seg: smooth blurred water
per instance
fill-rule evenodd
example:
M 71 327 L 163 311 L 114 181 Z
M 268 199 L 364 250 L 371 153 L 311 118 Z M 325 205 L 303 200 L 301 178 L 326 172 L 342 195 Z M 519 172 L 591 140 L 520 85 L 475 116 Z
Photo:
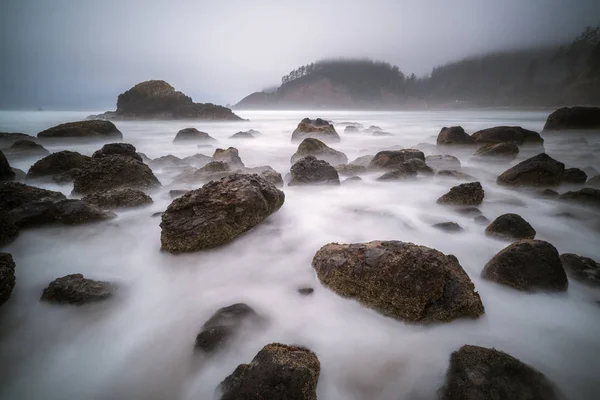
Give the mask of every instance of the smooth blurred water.
M 171 200 L 168 194 L 174 171 L 156 170 L 164 188 L 151 194 L 155 203 L 147 208 L 118 212 L 117 220 L 79 227 L 55 227 L 23 231 L 16 241 L 2 250 L 12 253 L 17 266 L 17 284 L 10 300 L 0 310 L 0 395 L 1 399 L 211 399 L 216 386 L 240 364 L 249 362 L 262 346 L 273 341 L 307 346 L 319 356 L 322 368 L 318 389 L 319 399 L 371 400 L 432 399 L 442 384 L 450 353 L 466 343 L 498 348 L 541 370 L 571 399 L 595 399 L 599 397 L 600 343 L 600 291 L 571 281 L 567 294 L 525 294 L 479 279 L 482 268 L 493 255 L 508 244 L 484 236 L 484 226 L 435 203 L 456 181 L 424 177 L 412 182 L 376 183 L 376 175 L 365 175 L 363 184 L 335 187 L 285 187 L 286 201 L 281 210 L 252 230 L 220 249 L 176 256 L 160 252 L 160 219 L 150 215 L 167 207 Z M 171 154 L 181 157 L 202 153 L 209 156 L 215 150 L 171 143 L 177 131 L 192 125 L 218 139 L 217 147 L 235 146 L 247 167 L 270 165 L 285 176 L 297 146 L 290 142 L 291 131 L 305 116 L 377 125 L 395 137 L 374 137 L 367 133 L 343 134 L 344 125 L 335 125 L 343 140 L 333 147 L 346 153 L 349 159 L 398 145 L 407 148 L 420 143 L 434 143 L 441 126 L 461 125 L 469 132 L 497 125 L 517 125 L 540 131 L 549 111 L 477 111 L 378 112 L 274 111 L 238 112 L 250 122 L 212 123 L 176 121 L 116 122 L 125 139 L 151 158 Z M 330 242 L 360 242 L 378 239 L 410 241 L 456 255 L 478 289 L 487 312 L 479 319 L 423 327 L 388 319 L 320 286 L 311 267 L 312 257 L 321 246 Z M 559 250 L 600 259 L 600 219 L 597 211 L 565 205 L 496 186 L 495 176 L 527 156 L 523 154 L 510 164 L 486 164 L 471 159 L 468 153 L 456 151 L 466 172 L 480 179 L 486 194 L 480 211 L 491 220 L 507 211 L 521 214 L 537 231 L 537 238 L 551 242 Z M 214 357 L 205 358 L 193 352 L 194 339 L 201 326 L 217 308 L 244 301 L 270 321 L 264 330 L 250 333 Z M 79 271 L 87 277 L 119 282 L 122 289 L 113 301 L 79 307 L 49 305 L 38 301 L 42 290 L 52 279 Z M 36 133 L 55 124 L 84 118 L 88 113 L 48 112 L 0 112 L 0 131 Z M 546 151 L 569 166 L 600 168 L 597 155 L 600 137 L 587 137 L 589 145 L 560 143 L 566 136 L 546 137 Z M 451 235 L 431 228 L 432 223 L 455 221 L 466 231 Z M 102 145 L 47 146 L 51 152 L 69 148 L 89 155 Z M 253 140 L 227 139 L 235 132 L 252 128 L 263 133 Z M 295 290 L 303 286 L 315 287 L 314 295 L 302 298 Z M 13 166 L 27 170 L 35 158 L 15 162 Z M 69 194 L 72 186 L 44 186 Z M 566 210 L 580 219 L 555 216 Z

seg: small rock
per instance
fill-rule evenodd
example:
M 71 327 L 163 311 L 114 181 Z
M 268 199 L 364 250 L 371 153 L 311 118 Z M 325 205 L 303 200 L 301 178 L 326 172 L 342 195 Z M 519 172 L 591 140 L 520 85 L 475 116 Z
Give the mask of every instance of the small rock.
M 471 145 L 476 144 L 474 140 L 471 136 L 467 134 L 461 126 L 455 126 L 453 127 L 443 127 L 438 135 L 437 140 L 437 145 Z
M 430 167 L 437 170 L 455 170 L 461 168 L 461 164 L 460 160 L 456 157 L 451 155 L 430 155 L 425 157 L 425 163 Z
M 123 135 L 112 122 L 108 121 L 92 120 L 71 122 L 58 125 L 38 133 L 37 137 L 41 139 L 122 139 Z
M 471 183 L 465 183 L 452 187 L 449 192 L 445 194 L 437 200 L 438 204 L 458 206 L 474 206 L 482 203 L 484 196 L 484 190 L 479 182 L 473 182 Z
M 305 296 L 313 294 L 314 290 L 312 287 L 302 287 L 304 288 L 300 288 L 297 290 L 299 294 Z
M 177 132 L 177 133 L 172 143 L 207 142 L 212 142 L 216 140 L 205 132 L 200 131 L 195 128 L 186 128 Z
M 576 184 L 583 184 L 586 182 L 587 178 L 587 174 L 583 171 L 581 169 L 575 168 L 569 168 L 564 170 L 563 181 L 563 182 L 567 183 Z
M 13 182 L 6 182 L 4 183 L 0 183 L 0 210 L 6 212 L 7 212 L 31 202 L 40 201 L 52 201 L 52 202 L 65 199 L 65 197 L 62 193 L 39 188 L 21 183 Z
M 395 135 L 389 132 L 380 131 L 376 131 L 372 133 L 372 136 L 379 137 L 388 137 L 393 136 Z
M 417 177 L 417 172 L 412 169 L 407 163 L 403 163 L 396 166 L 396 168 L 392 170 L 385 173 L 377 178 L 378 181 L 402 181 L 411 179 Z
M 371 161 L 369 165 L 369 169 L 374 170 L 382 170 L 380 169 L 388 170 L 395 169 L 409 160 L 415 158 L 425 162 L 424 153 L 419 150 L 413 149 L 404 149 L 394 151 L 386 150 L 378 152 Z
M 512 160 L 516 158 L 519 152 L 519 148 L 515 143 L 509 142 L 510 143 L 485 144 L 476 151 L 474 155 L 480 158 L 489 158 L 507 160 L 507 161 Z
M 543 152 L 522 162 L 508 169 L 497 178 L 497 183 L 502 185 L 517 186 L 557 186 L 563 181 L 564 171 L 564 164 L 555 160 Z
M 138 161 L 143 162 L 141 155 L 137 154 L 135 146 L 127 143 L 109 143 L 111 144 L 106 144 L 99 150 L 93 153 L 92 158 L 97 159 L 105 157 L 111 155 L 118 155 L 123 156 L 130 157 Z
M 544 141 L 538 133 L 534 131 L 528 130 L 518 126 L 499 126 L 485 129 L 476 132 L 471 135 L 476 143 L 487 144 L 501 144 L 499 143 L 520 145 L 533 144 L 538 145 L 543 144 Z M 515 150 L 507 147 L 505 150 L 511 153 Z
M 363 166 L 359 165 L 351 164 L 340 164 L 335 166 L 335 168 L 339 175 L 344 176 L 351 176 L 367 172 L 367 168 Z
M 14 142 L 10 148 L 3 150 L 11 157 L 35 157 L 33 156 L 42 157 L 46 156 L 51 153 L 41 145 L 32 140 L 22 139 Z
M 596 175 L 588 180 L 585 184 L 587 186 L 598 188 L 600 189 L 600 175 Z
M 50 177 L 55 175 L 68 174 L 64 176 L 70 176 L 71 170 L 75 169 L 82 170 L 88 167 L 92 163 L 92 159 L 89 157 L 76 152 L 64 150 L 59 152 L 53 153 L 39 160 L 31 166 L 27 174 L 27 178 L 35 178 Z
M 292 178 L 288 185 L 290 186 L 297 185 L 312 185 L 316 184 L 335 185 L 339 185 L 340 183 L 338 174 L 334 167 L 325 161 L 316 159 L 314 156 L 308 156 L 297 161 L 291 168 L 291 176 Z
M 535 238 L 536 232 L 534 228 L 525 220 L 520 215 L 508 213 L 509 214 L 504 214 L 495 219 L 485 230 L 486 235 L 506 240 L 533 239 Z
M 363 180 L 361 177 L 357 176 L 352 176 L 348 178 L 347 177 L 344 181 L 340 182 L 345 185 L 354 184 L 356 184 L 362 182 Z
M 256 136 L 253 135 L 260 132 L 255 131 L 251 129 L 252 130 L 246 131 L 240 131 L 231 136 L 230 139 L 252 139 Z
M 481 215 L 474 217 L 474 222 L 475 222 L 481 225 L 488 225 L 489 223 L 489 219 L 486 217 L 482 215 Z
M 219 149 L 221 148 L 216 149 L 212 157 L 212 161 L 219 161 L 227 163 L 232 168 L 244 167 L 244 164 L 239 156 L 238 150 L 232 146 L 227 149 Z
M 357 166 L 361 166 L 366 168 L 369 167 L 369 166 L 371 162 L 374 157 L 374 155 L 365 155 L 357 158 L 349 163 L 349 165 Z
M 600 264 L 590 258 L 585 257 L 570 253 L 565 253 L 559 256 L 563 267 L 570 278 L 594 286 L 600 286 Z
M 107 299 L 113 296 L 116 288 L 114 284 L 107 282 L 87 279 L 81 274 L 72 274 L 57 279 L 51 282 L 48 287 L 44 290 L 40 300 L 52 303 L 82 305 L 88 303 L 95 302 Z
M 310 155 L 320 160 L 323 160 L 333 165 L 341 164 L 345 164 L 348 162 L 347 155 L 328 146 L 320 140 L 313 138 L 305 138 L 300 144 L 295 154 L 292 155 L 291 160 L 292 164 L 300 159 Z
M 454 222 L 446 222 L 442 223 L 437 223 L 431 226 L 434 228 L 445 232 L 451 233 L 455 233 L 460 232 L 464 230 L 460 225 Z
M 590 188 L 584 188 L 577 191 L 571 191 L 560 195 L 559 199 L 568 201 L 577 202 L 584 204 L 595 206 L 600 206 L 600 189 Z
M 475 217 L 478 216 L 482 214 L 480 210 L 476 207 L 472 206 L 468 207 L 463 207 L 455 209 L 457 213 L 462 215 Z
M 551 198 L 555 198 L 559 196 L 559 193 L 554 190 L 550 189 L 544 189 L 537 191 L 537 193 L 540 197 Z

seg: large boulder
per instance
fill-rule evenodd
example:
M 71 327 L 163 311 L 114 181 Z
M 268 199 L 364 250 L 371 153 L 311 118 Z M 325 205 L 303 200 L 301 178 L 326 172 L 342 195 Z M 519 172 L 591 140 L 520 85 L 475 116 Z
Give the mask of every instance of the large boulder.
M 258 352 L 250 364 L 240 364 L 220 385 L 218 389 L 222 394 L 220 400 L 317 400 L 316 390 L 320 372 L 320 362 L 316 355 L 311 351 L 303 347 L 289 346 L 277 343 L 271 343 Z
M 26 139 L 16 140 L 9 148 L 4 149 L 4 151 L 8 156 L 13 158 L 32 157 L 42 157 L 46 156 L 51 153 L 41 145 L 32 140 Z
M 461 126 L 455 126 L 453 127 L 443 127 L 438 135 L 436 143 L 439 145 L 471 145 L 476 144 L 474 140 L 471 136 L 467 134 Z
M 39 188 L 21 183 L 13 182 L 6 182 L 4 183 L 0 183 L 0 210 L 4 212 L 8 212 L 27 203 L 38 201 L 49 201 L 53 202 L 65 199 L 65 197 L 62 193 Z
M 400 150 L 386 150 L 378 152 L 371 161 L 369 165 L 369 169 L 376 170 L 394 169 L 400 166 L 409 160 L 415 158 L 425 162 L 424 153 L 416 149 L 404 149 Z
M 336 185 L 340 185 L 339 176 L 335 168 L 325 161 L 316 159 L 314 156 L 308 156 L 297 161 L 290 169 L 291 176 L 291 180 L 288 185 L 292 186 L 297 185 L 312 185 L 317 184 Z
M 457 206 L 472 206 L 481 204 L 485 194 L 480 182 L 471 182 L 458 185 L 451 188 L 449 192 L 440 197 L 437 201 L 438 204 Z
M 541 373 L 530 366 L 507 354 L 496 350 L 477 346 L 465 345 L 451 355 L 445 385 L 440 391 L 440 400 L 477 400 L 481 399 L 508 400 L 556 400 L 563 399 L 553 384 Z
M 143 162 L 142 156 L 136 152 L 136 148 L 132 144 L 124 143 L 109 143 L 111 144 L 106 144 L 99 150 L 93 153 L 92 158 L 96 159 L 105 157 L 111 155 L 118 155 L 123 156 L 130 157 L 138 161 Z
M 563 267 L 570 278 L 594 286 L 600 286 L 600 264 L 590 258 L 570 253 L 565 253 L 559 256 Z
M 10 243 L 15 240 L 19 232 L 18 228 L 10 219 L 8 212 L 0 210 L 0 247 Z
M 15 264 L 11 255 L 12 254 L 0 252 L 0 306 L 7 302 L 11 294 L 16 282 L 15 275 Z
M 8 215 L 11 222 L 20 229 L 36 227 L 48 224 L 58 223 L 68 225 L 74 225 L 107 220 L 114 218 L 115 214 L 103 210 L 93 205 L 87 203 L 81 200 L 73 199 L 66 199 L 55 202 L 53 201 L 35 201 L 27 203 L 10 211 Z
M 507 213 L 498 217 L 486 228 L 485 233 L 489 236 L 507 240 L 534 239 L 536 234 L 535 230 L 527 221 L 517 214 Z
M 152 204 L 153 202 L 152 198 L 143 192 L 139 190 L 128 188 L 118 188 L 100 192 L 93 193 L 84 197 L 83 201 L 96 206 L 107 209 L 120 208 L 129 208 L 142 206 Z
M 305 117 L 298 125 L 292 134 L 291 138 L 292 142 L 299 142 L 307 138 L 315 138 L 325 142 L 332 143 L 340 141 L 340 137 L 332 124 L 320 118 L 313 120 Z
M 582 204 L 596 206 L 600 207 L 600 189 L 586 187 L 582 189 L 575 191 L 571 191 L 564 193 L 559 196 L 559 199 L 567 201 L 582 203 Z
M 436 170 L 453 170 L 461 168 L 461 164 L 460 160 L 456 157 L 451 155 L 430 155 L 425 157 L 425 163 L 430 167 Z
M 81 305 L 107 299 L 113 296 L 116 288 L 116 286 L 110 282 L 98 281 L 87 279 L 81 274 L 72 274 L 57 279 L 53 281 L 44 289 L 40 300 L 51 303 Z
M 446 255 L 434 249 L 398 241 L 373 241 L 368 243 L 346 244 L 331 243 L 322 247 L 315 255 L 312 264 L 321 283 L 343 297 L 349 297 L 382 314 L 399 320 L 413 322 L 447 322 L 459 318 L 477 318 L 484 312 L 484 308 L 471 280 L 453 255 Z
M 108 121 L 92 120 L 71 122 L 58 125 L 38 133 L 36 137 L 46 139 L 92 139 L 99 140 L 122 139 L 123 135 L 112 122 Z
M 236 336 L 240 334 L 243 329 L 260 323 L 262 319 L 251 307 L 243 303 L 238 303 L 221 308 L 214 313 L 203 325 L 200 332 L 196 337 L 195 348 L 203 351 L 209 353 L 216 351 L 224 346 Z
M 14 180 L 15 176 L 15 172 L 12 169 L 7 159 L 2 151 L 0 151 L 0 181 L 10 181 Z
M 36 137 L 21 133 L 0 132 L 0 149 L 10 148 L 16 141 L 22 140 L 37 141 Z
M 152 189 L 161 186 L 161 184 L 147 165 L 130 157 L 115 155 L 109 155 L 95 160 L 75 178 L 73 192 L 77 194 L 88 194 L 101 191 L 105 191 L 110 189 L 125 188 L 144 190 Z
M 38 178 L 51 177 L 68 173 L 75 169 L 82 170 L 86 168 L 91 164 L 92 160 L 90 157 L 73 151 L 64 150 L 49 155 L 39 160 L 31 166 L 27 174 L 27 178 L 31 179 Z
M 323 160 L 333 165 L 344 164 L 348 162 L 347 156 L 342 152 L 336 150 L 328 146 L 320 140 L 313 138 L 305 138 L 300 144 L 295 154 L 292 155 L 291 162 L 293 164 L 300 159 L 305 157 L 311 155 L 318 159 Z
M 195 128 L 186 128 L 177 132 L 177 133 L 172 143 L 191 142 L 211 142 L 216 140 L 205 132 L 200 131 Z
M 600 107 L 563 107 L 551 113 L 548 117 L 544 126 L 544 131 L 561 130 L 596 130 L 600 129 Z
M 582 184 L 586 183 L 587 179 L 587 174 L 579 168 L 569 168 L 564 170 L 563 178 L 563 182 L 567 183 L 576 184 Z
M 521 162 L 502 173 L 497 179 L 497 184 L 512 186 L 556 186 L 562 183 L 565 169 L 564 164 L 554 159 L 545 153 L 542 153 Z
M 475 132 L 471 136 L 477 144 L 487 144 L 510 143 L 521 145 L 541 145 L 545 142 L 538 133 L 534 131 L 528 130 L 518 126 L 499 126 L 485 129 Z
M 568 287 L 568 280 L 557 251 L 555 247 L 546 241 L 524 239 L 513 243 L 499 252 L 487 263 L 482 272 L 483 278 L 523 291 L 543 290 L 548 291 L 566 291 Z
M 519 148 L 515 143 L 511 142 L 504 142 L 502 143 L 496 143 L 498 144 L 491 143 L 485 144 L 476 151 L 474 155 L 481 158 L 489 158 L 507 160 L 507 161 L 512 160 L 516 158 L 519 152 Z
M 227 163 L 232 168 L 244 167 L 244 164 L 240 158 L 239 153 L 237 149 L 233 147 L 230 147 L 226 149 L 219 149 L 221 148 L 216 149 L 212 157 L 212 161 L 218 161 Z
M 217 247 L 229 242 L 258 224 L 275 212 L 284 204 L 285 194 L 259 175 L 253 175 L 233 174 L 218 181 L 213 181 L 196 190 L 191 191 L 172 202 L 162 216 L 161 229 L 161 249 L 173 253 L 178 253 L 195 251 Z

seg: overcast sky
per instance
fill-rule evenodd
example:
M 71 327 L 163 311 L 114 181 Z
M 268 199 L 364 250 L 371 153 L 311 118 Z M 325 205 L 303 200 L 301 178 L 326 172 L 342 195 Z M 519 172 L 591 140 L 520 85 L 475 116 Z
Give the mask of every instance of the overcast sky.
M 94 109 L 114 109 L 117 95 L 138 82 L 149 79 L 164 79 L 197 101 L 233 104 L 249 93 L 279 83 L 280 77 L 297 66 L 328 57 L 369 57 L 397 64 L 404 73 L 428 74 L 434 66 L 467 56 L 490 51 L 570 40 L 586 26 L 600 24 L 600 0 L 223 0 L 169 1 L 139 0 L 0 0 L 0 108 L 27 107 Z

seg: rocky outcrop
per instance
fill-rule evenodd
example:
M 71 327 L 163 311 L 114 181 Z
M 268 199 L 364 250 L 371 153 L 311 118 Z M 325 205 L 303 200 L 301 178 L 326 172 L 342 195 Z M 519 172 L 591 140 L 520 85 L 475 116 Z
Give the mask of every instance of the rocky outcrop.
M 386 150 L 378 152 L 371 161 L 369 165 L 369 169 L 376 170 L 396 169 L 409 160 L 415 158 L 425 162 L 424 153 L 419 150 L 413 149 L 405 149 L 401 150 Z
M 227 163 L 230 167 L 235 168 L 240 168 L 245 166 L 240 157 L 237 149 L 233 147 L 230 147 L 226 149 L 216 149 L 212 157 L 212 161 L 218 161 Z
M 0 307 L 8 301 L 15 285 L 16 280 L 15 277 L 15 264 L 11 255 L 12 254 L 0 252 Z
M 541 153 L 522 162 L 508 169 L 497 178 L 497 183 L 502 185 L 513 186 L 558 186 L 563 180 L 564 172 L 565 168 L 564 164 L 554 159 L 545 153 Z
M 445 145 L 471 145 L 476 144 L 474 140 L 471 136 L 467 134 L 461 126 L 456 126 L 452 127 L 443 127 L 438 135 L 436 142 L 438 146 Z
M 7 159 L 2 151 L 0 151 L 0 181 L 10 181 L 14 180 L 15 176 L 15 172 L 12 169 Z
M 481 130 L 474 133 L 471 136 L 476 143 L 481 144 L 488 144 L 511 143 L 519 145 L 543 145 L 544 141 L 538 133 L 534 131 L 528 130 L 518 126 L 499 126 Z
M 587 174 L 579 168 L 569 168 L 564 170 L 563 178 L 563 182 L 565 183 L 578 184 L 582 184 L 586 183 L 587 179 Z
M 506 240 L 534 239 L 536 234 L 535 230 L 527 221 L 517 214 L 507 213 L 496 218 L 485 230 L 486 235 Z
M 549 115 L 544 126 L 544 131 L 561 130 L 596 130 L 600 129 L 600 107 L 564 107 L 559 109 L 558 109 Z
M 361 166 L 366 168 L 369 167 L 369 166 L 371 162 L 374 157 L 374 155 L 365 155 L 357 158 L 349 163 L 351 165 Z
M 6 182 L 4 183 L 0 183 L 0 210 L 4 212 L 8 212 L 25 204 L 38 201 L 49 201 L 53 202 L 65 199 L 65 197 L 62 193 L 39 188 L 16 182 Z
M 425 157 L 425 163 L 430 167 L 436 170 L 453 170 L 461 168 L 461 164 L 460 160 L 456 157 L 451 155 L 430 155 Z
M 42 157 L 46 156 L 50 154 L 48 150 L 41 145 L 32 140 L 25 139 L 21 139 L 14 142 L 10 147 L 3 149 L 4 153 L 8 156 L 12 158 L 37 157 Z
M 440 391 L 440 400 L 494 399 L 499 400 L 559 400 L 563 398 L 554 386 L 543 374 L 506 353 L 492 349 L 477 346 L 465 345 L 451 355 L 445 385 Z
M 76 152 L 64 150 L 49 155 L 39 160 L 31 166 L 27 174 L 27 179 L 48 178 L 59 175 L 64 177 L 63 181 L 68 180 L 68 177 L 75 176 L 70 174 L 65 174 L 75 169 L 82 170 L 86 168 L 91 164 L 92 160 L 89 156 L 86 156 Z
M 256 137 L 254 136 L 261 133 L 259 132 L 252 129 L 251 129 L 247 131 L 240 131 L 230 136 L 230 139 L 252 139 Z
M 108 299 L 113 296 L 116 289 L 115 285 L 109 282 L 99 281 L 84 278 L 83 274 L 72 274 L 57 279 L 51 282 L 43 292 L 40 300 L 57 304 L 66 304 L 81 305 Z
M 109 155 L 95 160 L 75 178 L 73 192 L 77 194 L 87 194 L 120 188 L 127 188 L 145 190 L 156 188 L 161 186 L 158 180 L 147 165 L 130 157 L 126 157 L 117 155 Z
M 438 204 L 457 206 L 474 206 L 482 203 L 484 196 L 484 190 L 479 182 L 472 182 L 458 185 L 451 188 L 449 192 L 440 197 L 437 201 Z
M 220 400 L 280 400 L 284 399 L 295 400 L 317 400 L 316 390 L 320 372 L 320 362 L 316 355 L 311 351 L 303 347 L 289 346 L 277 343 L 273 343 L 263 347 L 254 358 L 250 364 L 240 364 L 220 385 L 218 389 L 222 394 Z
M 525 240 L 517 241 L 500 251 L 487 263 L 482 272 L 482 278 L 523 291 L 534 291 L 538 290 L 551 291 L 566 291 L 568 287 L 568 280 L 557 250 L 550 243 L 539 240 Z
M 206 353 L 211 353 L 220 349 L 237 336 L 245 328 L 260 324 L 263 320 L 251 307 L 243 303 L 237 303 L 235 304 L 221 308 L 214 313 L 203 325 L 200 332 L 196 337 L 195 348 L 203 351 Z
M 297 185 L 314 185 L 318 184 L 335 185 L 339 185 L 340 183 L 338 174 L 335 168 L 325 161 L 316 159 L 314 156 L 308 156 L 297 161 L 290 169 L 291 176 L 291 180 L 288 185 L 292 186 Z
M 130 157 L 138 161 L 143 162 L 142 156 L 138 154 L 136 149 L 133 145 L 126 143 L 109 143 L 111 144 L 106 144 L 99 150 L 93 153 L 92 158 L 97 159 L 105 157 L 111 155 L 117 155 L 121 156 Z
M 153 203 L 152 198 L 139 190 L 128 188 L 120 188 L 116 189 L 113 189 L 102 192 L 93 193 L 84 197 L 83 200 L 88 203 L 105 209 L 138 207 L 148 205 Z
M 116 112 L 109 112 L 96 116 L 91 116 L 87 118 L 116 120 L 147 119 L 167 120 L 176 119 L 213 120 L 226 120 L 237 121 L 242 119 L 228 108 L 208 103 L 194 103 L 192 99 L 181 92 L 176 90 L 169 84 L 162 80 L 152 80 L 139 83 L 118 96 Z
M 51 201 L 35 201 L 27 203 L 10 211 L 8 215 L 11 222 L 20 229 L 36 227 L 55 223 L 67 225 L 75 225 L 113 219 L 116 215 L 110 212 L 107 212 L 93 205 L 87 203 L 81 200 L 71 199 L 66 199 L 55 202 Z
M 502 143 L 492 144 L 494 143 L 485 144 L 476 151 L 474 155 L 481 158 L 485 158 L 502 159 L 507 161 L 512 160 L 516 158 L 519 152 L 519 148 L 515 143 L 511 142 L 505 142 L 507 143 Z
M 340 142 L 340 137 L 332 124 L 320 118 L 313 120 L 305 117 L 298 125 L 292 134 L 291 138 L 292 142 L 299 142 L 307 138 L 314 138 L 329 143 Z
M 484 312 L 484 308 L 471 280 L 453 255 L 446 255 L 434 249 L 409 243 L 394 241 L 375 241 L 367 243 L 347 244 L 330 243 L 324 246 L 315 254 L 312 264 L 321 283 L 343 297 L 349 297 L 382 314 L 403 321 L 427 323 L 432 322 L 448 322 L 458 318 L 477 318 Z
M 14 143 L 20 140 L 27 140 L 35 142 L 38 141 L 36 137 L 21 133 L 0 132 L 0 149 L 10 148 Z
M 600 264 L 590 258 L 570 253 L 565 253 L 559 256 L 563 267 L 570 278 L 592 286 L 600 286 Z
M 186 128 L 177 132 L 177 133 L 172 143 L 179 143 L 186 142 L 184 143 L 195 142 L 200 143 L 213 142 L 217 140 L 212 137 L 207 133 L 200 131 L 195 128 Z
M 193 190 L 172 202 L 162 216 L 161 229 L 161 249 L 173 253 L 178 253 L 202 250 L 217 247 L 229 242 L 258 224 L 275 212 L 284 204 L 285 194 L 259 175 L 253 175 L 233 174 L 218 181 L 213 181 L 196 190 Z
M 37 137 L 41 139 L 86 139 L 101 140 L 122 139 L 123 135 L 112 122 L 108 121 L 90 120 L 83 121 L 71 122 L 58 125 L 38 133 Z
M 302 141 L 298 147 L 297 151 L 291 156 L 291 163 L 293 164 L 300 159 L 310 155 L 320 160 L 323 160 L 333 165 L 344 164 L 348 162 L 347 156 L 342 152 L 336 150 L 328 146 L 320 140 L 313 138 L 307 138 Z

